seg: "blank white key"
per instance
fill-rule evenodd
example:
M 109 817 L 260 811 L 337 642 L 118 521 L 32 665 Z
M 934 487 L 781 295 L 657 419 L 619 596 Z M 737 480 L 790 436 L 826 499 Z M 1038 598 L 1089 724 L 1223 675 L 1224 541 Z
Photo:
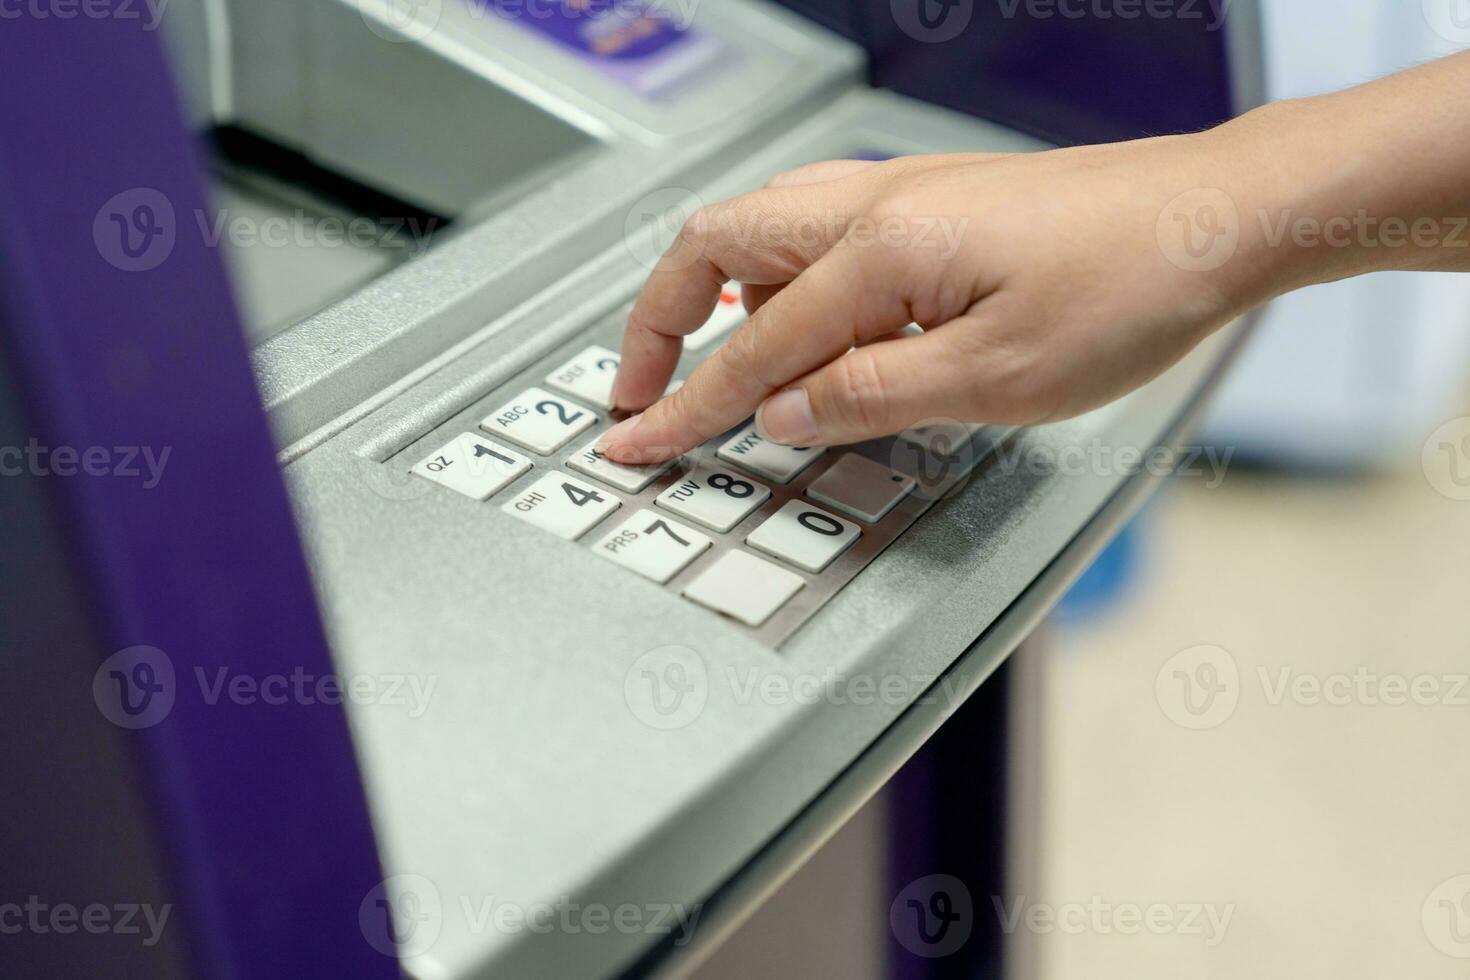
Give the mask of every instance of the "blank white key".
M 772 496 L 769 488 L 724 469 L 701 466 L 677 480 L 654 501 L 659 506 L 721 533 L 727 532 Z
M 809 572 L 816 573 L 822 571 L 861 536 L 860 528 L 800 500 L 794 500 L 787 503 L 746 538 L 746 543 L 752 547 L 782 559 Z
M 471 498 L 483 501 L 532 468 L 530 460 L 503 446 L 473 433 L 463 433 L 413 467 L 413 473 Z
M 806 584 L 798 575 L 742 551 L 732 551 L 725 554 L 692 581 L 683 591 L 685 597 L 715 611 L 732 617 L 752 627 L 759 627 Z
M 597 416 L 588 409 L 539 388 L 531 388 L 481 421 L 479 427 L 488 433 L 500 436 L 534 452 L 547 455 L 559 449 L 574 437 L 595 424 Z
M 661 584 L 666 583 L 712 545 L 710 538 L 680 523 L 670 520 L 651 510 L 640 510 L 596 545 L 596 553 Z
M 771 442 L 760 436 L 752 422 L 721 446 L 716 453 L 719 458 L 779 483 L 786 484 L 824 454 L 825 448 L 795 448 Z
M 737 325 L 747 318 L 741 295 L 741 286 L 737 283 L 729 283 L 722 289 L 720 297 L 712 314 L 706 323 L 684 338 L 684 345 L 687 350 L 699 351 L 721 339 Z
M 517 497 L 502 506 L 501 510 L 567 540 L 575 540 L 620 507 L 621 501 L 596 487 L 560 471 L 553 471 L 535 482 Z
M 842 513 L 868 523 L 878 522 L 914 489 L 915 481 L 865 457 L 854 453 L 846 453 L 807 487 L 805 494 L 814 500 L 828 505 Z
M 674 459 L 649 466 L 627 466 L 610 461 L 602 454 L 594 450 L 595 439 L 567 459 L 567 464 L 572 468 L 611 486 L 629 493 L 638 493 L 673 465 Z
M 617 353 L 605 347 L 594 345 L 580 353 L 547 376 L 546 382 L 556 390 L 608 410 L 613 407 L 612 390 L 620 359 Z

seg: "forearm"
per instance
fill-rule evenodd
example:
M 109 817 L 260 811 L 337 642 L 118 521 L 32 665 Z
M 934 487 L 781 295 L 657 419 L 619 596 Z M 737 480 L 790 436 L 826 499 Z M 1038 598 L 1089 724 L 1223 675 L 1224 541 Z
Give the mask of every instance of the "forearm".
M 1239 284 L 1254 303 L 1302 286 L 1383 270 L 1470 270 L 1470 52 L 1339 93 L 1279 103 L 1249 113 L 1204 136 L 1206 142 L 1230 157 L 1237 177 L 1227 191 L 1239 206 L 1240 242 Z

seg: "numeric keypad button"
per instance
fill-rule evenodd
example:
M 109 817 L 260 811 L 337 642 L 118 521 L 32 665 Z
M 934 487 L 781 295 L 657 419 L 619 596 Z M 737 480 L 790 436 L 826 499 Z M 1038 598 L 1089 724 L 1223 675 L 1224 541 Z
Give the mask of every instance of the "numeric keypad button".
M 747 537 L 745 542 L 752 547 L 812 573 L 821 572 L 862 536 L 858 526 L 827 513 L 801 500 L 788 502 Z
M 599 345 L 593 345 L 562 365 L 547 376 L 546 383 L 556 390 L 593 405 L 606 409 L 613 408 L 612 389 L 621 357 L 614 351 Z
M 554 471 L 539 479 L 518 496 L 501 507 L 502 511 L 567 540 L 575 540 L 620 507 L 621 501 L 601 489 L 560 471 Z
M 694 578 L 682 592 L 685 597 L 710 609 L 736 619 L 752 627 L 758 627 L 802 589 L 805 584 L 801 576 L 742 551 L 729 551 Z
M 595 450 L 596 439 L 572 455 L 567 461 L 567 466 L 618 489 L 631 494 L 640 492 L 674 464 L 674 460 L 648 466 L 627 466 L 610 461 L 605 455 Z
M 656 499 L 656 505 L 687 518 L 720 533 L 728 532 L 771 497 L 770 489 L 744 476 L 719 468 L 700 466 L 675 482 Z
M 463 433 L 411 468 L 412 473 L 473 499 L 483 501 L 531 469 L 531 461 L 510 449 L 473 433 Z
M 502 437 L 524 448 L 542 455 L 549 455 L 595 424 L 598 418 L 595 413 L 579 405 L 539 388 L 531 388 L 512 401 L 502 406 L 479 423 L 479 427 L 488 433 Z
M 797 448 L 771 442 L 760 435 L 752 422 L 737 433 L 717 449 L 717 458 L 784 485 L 819 459 L 826 450 L 822 448 Z
M 659 584 L 666 583 L 712 546 L 710 538 L 680 523 L 671 520 L 651 510 L 643 510 L 636 513 L 599 542 L 594 549 L 598 554 Z

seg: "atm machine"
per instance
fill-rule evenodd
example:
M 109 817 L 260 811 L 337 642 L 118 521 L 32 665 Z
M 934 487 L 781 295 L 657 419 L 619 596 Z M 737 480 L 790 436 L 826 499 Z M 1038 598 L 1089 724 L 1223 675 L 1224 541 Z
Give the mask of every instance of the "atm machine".
M 1082 419 L 1021 432 L 938 420 L 885 440 L 806 454 L 761 444 L 743 424 L 662 470 L 616 468 L 588 450 L 605 427 L 623 320 L 653 258 L 690 208 L 759 187 L 770 174 L 818 159 L 968 150 L 1031 152 L 1043 139 L 868 84 L 893 51 L 870 32 L 755 0 L 640 6 L 506 0 L 172 0 L 158 33 L 128 19 L 24 19 L 7 28 L 2 193 L 5 443 L 173 449 L 155 486 L 29 472 L 0 484 L 11 541 L 0 635 L 27 691 L 0 731 L 22 749 L 6 768 L 30 802 L 6 807 L 7 838 L 35 842 L 0 859 L 0 880 L 75 902 L 120 893 L 177 909 L 174 929 L 147 949 L 126 937 L 23 934 L 0 958 L 10 975 L 216 976 L 605 977 L 685 972 L 866 799 L 991 675 L 1160 479 L 1156 469 L 1080 473 L 1056 462 L 1087 445 L 1167 454 L 1185 438 L 1248 326 L 1231 326 L 1145 389 Z M 728 297 L 680 360 L 681 378 L 737 329 L 744 315 Z

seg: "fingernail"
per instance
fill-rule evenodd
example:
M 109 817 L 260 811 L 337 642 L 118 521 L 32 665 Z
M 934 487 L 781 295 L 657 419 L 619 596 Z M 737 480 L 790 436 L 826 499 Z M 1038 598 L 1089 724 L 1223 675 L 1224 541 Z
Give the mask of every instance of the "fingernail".
M 611 443 L 627 441 L 643 417 L 640 412 L 618 423 L 601 435 L 594 445 L 594 449 L 599 452 L 604 452 Z
M 815 442 L 819 436 L 807 393 L 802 387 L 784 389 L 763 403 L 756 415 L 757 432 L 764 438 L 780 444 L 798 446 Z

